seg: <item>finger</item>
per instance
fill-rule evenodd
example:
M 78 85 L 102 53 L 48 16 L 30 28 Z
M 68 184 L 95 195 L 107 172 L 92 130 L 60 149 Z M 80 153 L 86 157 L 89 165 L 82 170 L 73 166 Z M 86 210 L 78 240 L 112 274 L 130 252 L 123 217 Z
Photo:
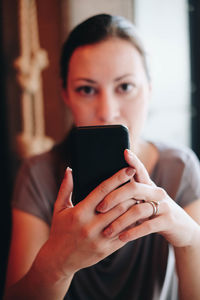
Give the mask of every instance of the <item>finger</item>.
M 127 163 L 132 167 L 136 169 L 136 173 L 135 177 L 136 181 L 141 182 L 139 183 L 153 184 L 145 167 L 142 163 L 133 152 L 128 149 L 127 148 L 124 152 L 124 156 Z
M 125 243 L 130 241 L 135 240 L 139 238 L 155 232 L 160 232 L 161 222 L 160 223 L 160 218 L 153 218 L 155 219 L 150 219 L 139 225 L 129 229 L 119 234 L 119 239 Z
M 117 238 L 110 240 L 111 248 L 113 249 L 112 253 L 116 251 L 125 245 L 126 242 L 124 242 L 117 237 Z
M 98 212 L 102 212 L 104 213 L 110 210 L 124 201 L 124 199 L 132 199 L 132 205 L 136 203 L 136 201 L 137 200 L 133 199 L 133 189 L 131 184 L 131 187 L 129 183 L 126 183 L 126 184 L 113 191 L 104 198 L 103 201 L 100 202 L 96 209 Z
M 153 201 L 159 203 L 159 214 L 154 219 L 161 215 L 165 214 L 167 208 L 170 204 L 168 200 L 167 193 L 161 188 L 157 188 L 147 185 L 139 183 L 134 182 L 135 190 L 133 194 L 132 194 L 136 200 L 144 199 L 145 202 L 138 205 L 134 205 L 125 213 L 111 223 L 105 230 L 104 234 L 107 235 L 114 236 L 122 231 L 136 223 L 142 222 L 152 216 L 155 212 L 154 208 L 150 202 Z M 126 184 L 131 186 L 132 182 Z
M 64 208 L 68 208 L 73 207 L 72 201 L 71 200 L 71 196 L 73 188 L 72 170 L 68 167 L 65 172 L 64 178 L 60 187 L 56 202 L 55 201 L 55 207 L 54 211 L 57 212 L 58 212 L 64 209 Z
M 152 216 L 153 212 L 153 210 L 152 206 L 147 203 L 143 203 L 138 205 L 134 205 L 130 208 L 123 214 L 114 220 L 103 232 L 105 236 L 113 237 L 130 227 L 135 226 L 138 222 L 142 220 L 147 219 Z
M 100 221 L 99 223 L 99 227 L 98 227 L 100 231 L 104 230 L 107 226 L 111 224 L 116 220 L 118 220 L 119 217 L 124 215 L 124 213 L 128 211 L 133 205 L 133 200 L 131 199 L 127 199 L 116 206 L 112 209 L 105 213 L 101 214 L 98 215 L 98 220 Z
M 158 201 L 162 198 L 161 192 L 159 192 L 159 188 L 153 187 L 155 186 L 139 183 L 132 179 L 132 180 L 119 188 L 113 191 L 103 199 L 103 200 L 97 207 L 97 211 L 101 212 L 105 212 L 111 209 L 120 203 L 124 201 L 124 199 L 128 199 L 132 198 L 133 200 L 133 205 L 135 202 L 134 200 Z
M 111 177 L 108 179 L 104 181 L 93 190 L 84 200 L 78 204 L 88 206 L 88 208 L 91 207 L 96 210 L 96 206 L 111 192 L 117 188 L 131 179 L 135 173 L 135 169 L 131 168 L 133 167 L 129 167 L 120 170 Z
M 152 201 L 163 201 L 167 196 L 167 194 L 165 190 L 159 187 L 140 183 L 136 182 L 133 180 L 126 184 L 128 185 L 127 190 L 129 191 L 130 195 L 130 197 L 134 198 L 136 200 Z

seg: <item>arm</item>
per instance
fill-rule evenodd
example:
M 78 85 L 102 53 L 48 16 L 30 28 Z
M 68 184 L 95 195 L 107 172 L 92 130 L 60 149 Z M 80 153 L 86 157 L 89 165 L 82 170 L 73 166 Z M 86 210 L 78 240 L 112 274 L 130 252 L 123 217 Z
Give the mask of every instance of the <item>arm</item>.
M 67 170 L 63 181 L 55 204 L 51 229 L 42 221 L 25 213 L 19 212 L 14 212 L 13 236 L 9 261 L 7 285 L 6 291 L 4 299 L 28 299 L 37 300 L 41 299 L 56 300 L 62 299 L 67 292 L 74 274 L 78 270 L 92 265 L 109 255 L 124 245 L 124 243 L 118 239 L 107 240 L 102 234 L 103 229 L 115 219 L 125 212 L 133 203 L 133 200 L 127 201 L 122 205 L 115 208 L 106 214 L 97 214 L 95 208 L 104 198 L 107 195 L 118 187 L 132 178 L 134 169 L 130 168 L 126 168 L 121 170 L 113 176 L 101 184 L 94 190 L 81 202 L 74 207 L 71 202 L 71 195 L 73 184 L 71 170 Z M 19 258 L 16 259 L 15 252 L 19 253 Z M 18 241 L 18 234 L 20 238 Z
M 53 279 L 47 277 L 48 273 L 43 275 L 38 273 L 36 269 L 31 266 L 41 248 L 45 244 L 48 239 L 50 230 L 49 226 L 45 222 L 34 216 L 22 211 L 13 208 L 12 217 L 12 237 L 11 241 L 8 265 L 5 292 L 5 299 L 53 299 L 57 299 L 58 292 L 54 298 L 53 294 Z M 43 283 L 48 280 L 51 281 L 51 285 L 45 289 Z M 58 291 L 62 291 L 61 286 Z M 65 282 L 65 290 L 66 288 L 66 280 Z
M 128 164 L 136 169 L 136 180 L 132 180 L 124 186 L 120 187 L 117 192 L 114 191 L 104 198 L 103 202 L 99 204 L 97 208 L 99 212 L 105 213 L 120 204 L 123 199 L 131 198 L 137 200 L 145 200 L 145 202 L 138 205 L 134 205 L 126 212 L 107 227 L 104 231 L 104 235 L 108 238 L 117 237 L 125 243 L 152 233 L 158 233 L 164 236 L 167 241 L 174 247 L 175 251 L 178 277 L 179 279 L 179 288 L 181 300 L 191 299 L 196 300 L 200 300 L 200 287 L 199 283 L 200 273 L 200 257 L 199 253 L 200 247 L 200 219 L 199 215 L 200 201 L 196 201 L 191 204 L 184 210 L 170 198 L 164 190 L 156 186 L 151 180 L 145 168 L 135 155 L 125 151 L 125 157 Z M 150 201 L 156 201 L 160 203 L 159 208 L 159 213 L 152 218 L 152 206 L 147 203 Z
M 175 255 L 176 259 L 177 271 L 179 279 L 179 283 L 180 299 L 183 300 L 191 299 L 198 300 L 200 299 L 200 288 L 199 284 L 200 272 L 200 226 L 194 226 L 197 228 L 193 233 L 192 242 L 190 246 L 186 247 L 175 247 Z M 186 207 L 185 210 L 196 222 L 200 225 L 200 199 L 191 204 Z

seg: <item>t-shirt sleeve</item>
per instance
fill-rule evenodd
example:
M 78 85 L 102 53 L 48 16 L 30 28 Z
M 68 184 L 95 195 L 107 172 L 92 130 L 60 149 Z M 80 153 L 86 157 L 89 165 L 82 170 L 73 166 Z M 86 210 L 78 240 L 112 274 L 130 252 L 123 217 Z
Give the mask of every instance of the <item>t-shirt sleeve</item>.
M 180 206 L 184 207 L 194 201 L 198 199 L 200 199 L 200 164 L 198 159 L 194 152 L 190 150 L 188 150 L 185 156 L 184 163 L 185 161 L 185 166 L 183 172 L 180 184 L 180 187 L 177 196 L 177 202 Z
M 50 225 L 52 216 L 54 202 L 55 202 L 58 189 L 56 185 L 55 180 L 49 167 L 45 164 L 39 161 L 26 160 L 22 165 L 18 173 L 15 185 L 11 206 L 18 209 L 22 210 L 44 220 L 48 224 Z

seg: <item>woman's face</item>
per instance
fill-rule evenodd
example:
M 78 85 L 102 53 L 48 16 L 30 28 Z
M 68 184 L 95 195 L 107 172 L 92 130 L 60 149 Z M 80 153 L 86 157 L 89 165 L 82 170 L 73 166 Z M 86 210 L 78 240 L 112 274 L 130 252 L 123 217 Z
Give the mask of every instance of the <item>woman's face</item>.
M 112 38 L 92 45 L 88 45 L 77 48 L 72 55 L 69 65 L 67 83 L 67 87 L 63 94 L 65 100 L 73 115 L 76 126 L 90 126 L 97 125 L 120 124 L 126 125 L 129 129 L 131 140 L 134 144 L 140 135 L 146 116 L 150 93 L 150 86 L 144 68 L 141 56 L 137 50 L 130 42 L 117 38 Z

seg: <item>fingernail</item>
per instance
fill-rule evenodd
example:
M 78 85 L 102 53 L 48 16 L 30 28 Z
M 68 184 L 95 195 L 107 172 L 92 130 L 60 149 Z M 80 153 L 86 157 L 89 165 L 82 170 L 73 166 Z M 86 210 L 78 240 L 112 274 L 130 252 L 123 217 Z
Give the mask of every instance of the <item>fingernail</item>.
M 106 210 L 107 206 L 108 205 L 104 202 L 103 202 L 99 204 L 96 208 L 97 211 L 102 212 Z
M 130 167 L 129 166 L 126 170 L 126 174 L 129 176 L 134 176 L 136 172 L 136 170 L 134 168 Z
M 133 153 L 130 149 L 126 149 L 129 156 L 132 157 L 133 157 Z
M 64 177 L 67 177 L 68 167 L 65 169 L 65 172 Z
M 120 233 L 119 238 L 122 242 L 127 242 L 128 240 L 128 236 L 125 234 L 121 234 Z
M 104 230 L 104 234 L 107 236 L 110 236 L 111 235 L 113 231 L 111 227 L 109 227 Z
M 68 170 L 73 170 L 69 167 L 67 167 L 65 171 L 64 177 L 66 177 L 68 172 Z

